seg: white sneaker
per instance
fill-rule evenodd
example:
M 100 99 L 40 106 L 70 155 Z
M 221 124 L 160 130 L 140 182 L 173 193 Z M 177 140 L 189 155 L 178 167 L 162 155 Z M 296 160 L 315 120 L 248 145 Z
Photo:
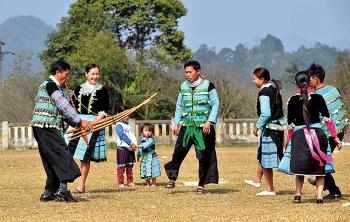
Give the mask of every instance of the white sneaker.
M 262 192 L 255 194 L 258 196 L 263 196 L 272 195 L 276 195 L 275 191 L 269 191 L 271 192 L 267 191 L 262 191 Z
M 254 186 L 258 188 L 260 187 L 260 183 L 256 183 L 251 180 L 244 180 L 244 182 L 250 185 Z

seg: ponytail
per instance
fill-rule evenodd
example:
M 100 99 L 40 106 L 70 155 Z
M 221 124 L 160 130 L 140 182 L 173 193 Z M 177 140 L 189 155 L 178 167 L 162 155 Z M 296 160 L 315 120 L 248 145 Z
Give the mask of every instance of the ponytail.
M 295 81 L 300 91 L 299 90 L 300 94 L 299 100 L 302 102 L 303 112 L 303 119 L 306 126 L 309 130 L 309 125 L 311 121 L 311 115 L 309 111 L 310 106 L 309 99 L 308 88 L 310 81 L 310 76 L 304 71 L 300 71 L 302 72 L 298 72 L 295 77 Z
M 279 104 L 283 101 L 281 101 L 281 96 L 279 96 L 280 94 L 280 90 L 282 89 L 282 85 L 281 81 L 275 79 L 271 79 L 271 80 L 275 85 L 277 90 L 276 91 L 276 104 Z

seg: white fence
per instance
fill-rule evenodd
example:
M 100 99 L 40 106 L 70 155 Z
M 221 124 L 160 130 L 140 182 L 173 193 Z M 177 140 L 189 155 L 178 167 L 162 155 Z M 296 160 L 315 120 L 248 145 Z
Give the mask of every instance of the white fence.
M 259 139 L 252 134 L 257 119 L 225 119 L 219 118 L 217 124 L 215 125 L 216 129 L 216 142 L 220 145 L 230 145 L 240 143 L 240 144 L 249 143 L 257 143 Z M 0 142 L 0 150 L 5 149 L 9 147 L 17 149 L 37 148 L 37 144 L 32 133 L 32 129 L 29 124 L 9 123 L 5 120 L 1 125 L 0 131 L 2 135 Z M 138 139 L 140 136 L 140 127 L 143 123 L 148 122 L 154 124 L 155 128 L 155 133 L 154 137 L 157 145 L 166 145 L 175 143 L 176 138 L 172 136 L 171 131 L 173 125 L 171 120 L 140 120 L 130 119 L 129 121 Z M 116 136 L 114 130 L 114 125 L 106 128 L 106 143 L 116 142 Z M 347 132 L 344 137 L 344 145 L 349 145 L 350 132 Z

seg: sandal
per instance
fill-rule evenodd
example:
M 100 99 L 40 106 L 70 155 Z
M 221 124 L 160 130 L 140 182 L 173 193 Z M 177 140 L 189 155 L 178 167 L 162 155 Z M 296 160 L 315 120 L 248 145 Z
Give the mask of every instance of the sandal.
M 206 192 L 204 189 L 199 187 L 198 189 L 197 187 L 196 194 L 201 195 L 205 194 Z
M 131 187 L 136 187 L 138 185 L 135 185 L 135 184 L 131 182 L 132 183 L 130 183 L 126 186 Z
M 175 188 L 175 182 L 171 180 L 165 185 L 165 188 Z
M 80 191 L 77 187 L 74 191 L 75 194 L 84 194 L 85 193 L 85 189 L 82 190 L 84 191 Z

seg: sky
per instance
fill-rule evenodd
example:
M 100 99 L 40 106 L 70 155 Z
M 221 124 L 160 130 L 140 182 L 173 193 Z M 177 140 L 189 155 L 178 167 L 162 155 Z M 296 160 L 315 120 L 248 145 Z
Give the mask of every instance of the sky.
M 179 29 L 185 32 L 185 45 L 195 51 L 204 43 L 209 47 L 214 47 L 217 52 L 225 46 L 234 50 L 237 45 L 241 43 L 249 48 L 260 43 L 260 40 L 270 34 L 281 39 L 286 51 L 290 52 L 295 51 L 302 45 L 306 47 L 314 47 L 316 42 L 340 49 L 350 49 L 350 0 L 181 0 L 188 11 L 187 15 L 183 17 L 179 20 Z M 55 26 L 59 23 L 61 18 L 68 15 L 69 6 L 76 0 L 0 0 L 0 24 L 7 19 L 20 15 L 32 15 L 41 19 L 49 25 Z

